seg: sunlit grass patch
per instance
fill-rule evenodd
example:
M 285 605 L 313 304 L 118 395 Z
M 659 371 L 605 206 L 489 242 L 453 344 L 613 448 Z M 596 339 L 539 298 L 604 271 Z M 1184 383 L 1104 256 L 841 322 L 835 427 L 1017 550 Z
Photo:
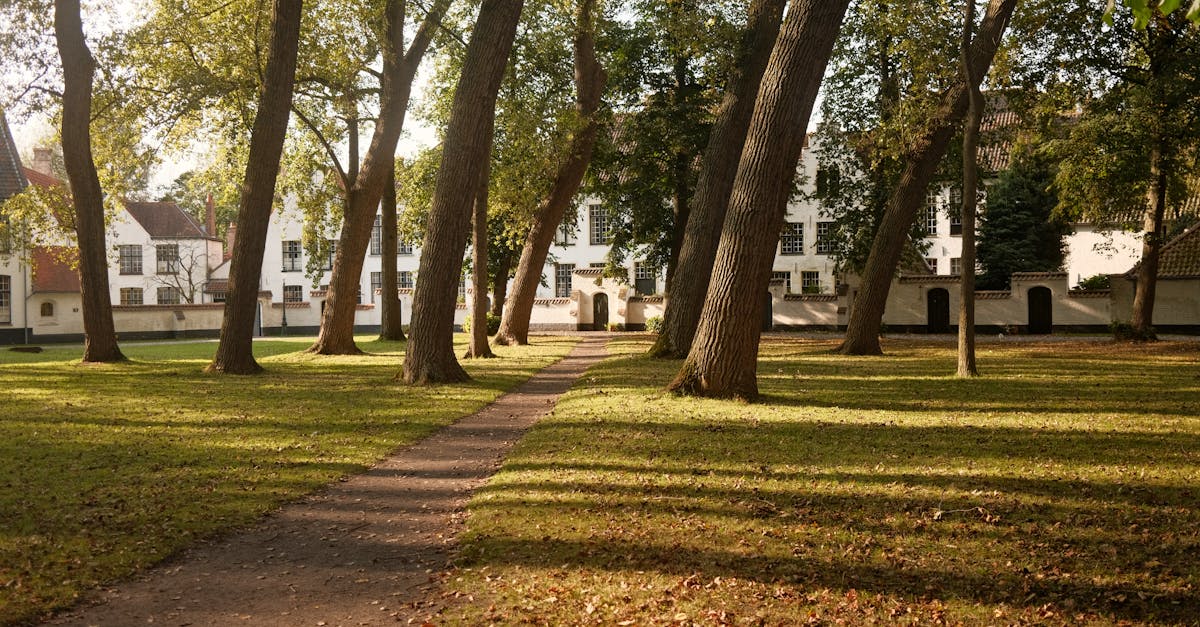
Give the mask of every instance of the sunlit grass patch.
M 249 523 L 284 502 L 305 495 L 338 478 L 361 470 L 390 452 L 476 410 L 570 350 L 575 339 L 535 337 L 533 346 L 498 349 L 499 359 L 463 362 L 476 381 L 465 385 L 410 388 L 392 380 L 402 363 L 404 344 L 358 338 L 366 356 L 319 357 L 299 352 L 311 345 L 311 337 L 255 342 L 256 355 L 268 372 L 253 378 L 203 374 L 216 343 L 134 344 L 123 347 L 130 362 L 110 365 L 81 365 L 79 347 L 56 347 L 39 354 L 0 353 L 0 476 L 0 624 L 29 621 L 76 598 L 81 592 L 150 564 L 203 537 Z
M 1200 408 L 1200 351 L 1195 343 L 1144 347 L 1091 343 L 982 345 L 980 380 L 956 380 L 954 347 L 891 340 L 883 358 L 849 358 L 831 353 L 833 341 L 770 339 L 763 348 L 758 372 L 764 404 L 681 398 L 661 391 L 680 363 L 644 359 L 645 339 L 623 338 L 609 345 L 614 357 L 593 369 L 519 445 L 502 470 L 471 502 L 468 530 L 451 588 L 472 601 L 448 609 L 447 620 L 469 625 L 488 620 L 556 624 L 815 623 L 1195 623 L 1200 613 Z

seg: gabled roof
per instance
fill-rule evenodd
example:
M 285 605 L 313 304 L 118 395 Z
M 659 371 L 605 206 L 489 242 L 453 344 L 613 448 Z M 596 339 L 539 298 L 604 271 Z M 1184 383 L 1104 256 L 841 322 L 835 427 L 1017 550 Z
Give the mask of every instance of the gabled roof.
M 1158 278 L 1163 279 L 1200 278 L 1200 222 L 1193 225 L 1171 241 L 1164 245 L 1160 252 Z M 1136 276 L 1140 262 L 1126 274 L 1131 277 Z
M 78 293 L 82 290 L 78 274 L 70 264 L 70 260 L 77 258 L 78 253 L 77 249 L 68 247 L 36 247 L 31 250 L 33 264 L 32 293 L 54 292 L 63 293 Z
M 62 181 L 53 176 L 43 173 L 28 167 L 23 167 L 23 173 L 30 184 L 42 187 L 53 187 L 65 185 Z
M 21 192 L 28 184 L 22 168 L 19 156 L 3 110 L 0 110 L 0 203 Z
M 170 238 L 208 238 L 199 224 L 188 214 L 174 202 L 140 202 L 126 200 L 124 205 L 129 214 L 142 226 L 151 237 Z

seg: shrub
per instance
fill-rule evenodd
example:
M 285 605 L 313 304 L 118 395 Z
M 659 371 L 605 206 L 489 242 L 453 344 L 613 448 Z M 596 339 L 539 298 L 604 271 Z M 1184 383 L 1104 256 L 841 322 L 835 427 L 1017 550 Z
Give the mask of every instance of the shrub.
M 617 332 L 624 331 L 624 324 L 618 323 L 608 323 L 608 331 L 613 332 Z
M 1152 327 L 1145 332 L 1141 332 L 1130 324 L 1125 322 L 1113 321 L 1109 327 L 1114 339 L 1121 341 L 1129 341 L 1138 342 L 1153 341 L 1157 339 L 1155 331 Z
M 487 334 L 490 336 L 495 335 L 498 331 L 501 321 L 500 317 L 489 312 L 486 317 L 487 325 Z M 471 325 L 471 316 L 468 315 L 464 320 L 462 327 L 464 333 L 470 333 Z
M 1108 275 L 1104 274 L 1098 274 L 1081 280 L 1076 289 L 1083 291 L 1092 291 L 1107 290 L 1111 288 L 1110 279 Z
M 648 332 L 659 333 L 661 332 L 663 325 L 663 320 L 662 316 L 654 316 L 646 320 L 645 328 Z

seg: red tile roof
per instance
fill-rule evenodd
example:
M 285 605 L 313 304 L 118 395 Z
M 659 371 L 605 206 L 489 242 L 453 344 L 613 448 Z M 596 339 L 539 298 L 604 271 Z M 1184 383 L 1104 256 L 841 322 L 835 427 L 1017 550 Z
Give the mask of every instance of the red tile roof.
M 77 258 L 77 250 L 69 247 L 37 247 L 32 250 L 32 289 L 33 293 L 46 292 L 56 292 L 77 293 L 81 291 L 79 276 L 72 265 Z
M 176 238 L 207 238 L 201 226 L 188 214 L 174 202 L 141 202 L 128 200 L 124 202 L 125 208 L 136 221 L 144 228 L 151 237 Z
M 1200 223 L 1194 225 L 1165 245 L 1160 252 L 1158 278 L 1195 278 L 1200 277 Z M 1136 276 L 1138 265 L 1129 271 L 1130 276 Z
M 62 181 L 53 176 L 43 173 L 28 167 L 23 167 L 24 174 L 29 183 L 41 187 L 53 187 L 65 185 Z

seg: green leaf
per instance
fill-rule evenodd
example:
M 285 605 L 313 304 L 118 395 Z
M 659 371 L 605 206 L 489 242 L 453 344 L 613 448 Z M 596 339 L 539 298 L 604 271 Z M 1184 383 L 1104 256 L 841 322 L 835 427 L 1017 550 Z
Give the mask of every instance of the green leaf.
M 1186 16 L 1190 20 L 1194 22 L 1200 23 L 1200 0 L 1193 0 Z
M 1168 15 L 1181 6 L 1183 0 L 1162 0 L 1158 7 L 1163 15 Z

